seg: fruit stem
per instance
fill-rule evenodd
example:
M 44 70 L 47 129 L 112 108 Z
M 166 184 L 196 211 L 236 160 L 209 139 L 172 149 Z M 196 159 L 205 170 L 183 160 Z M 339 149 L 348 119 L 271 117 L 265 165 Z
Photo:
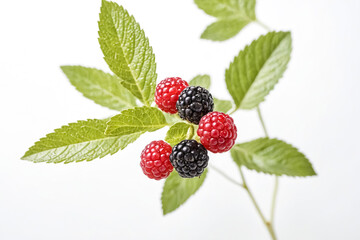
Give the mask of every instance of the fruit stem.
M 262 125 L 263 130 L 266 137 L 270 137 L 269 136 L 264 122 L 261 112 L 259 105 L 256 109 L 257 109 L 258 116 Z
M 271 207 L 271 211 L 270 220 L 273 225 L 274 223 L 274 218 L 276 202 L 278 188 L 279 182 L 278 176 L 275 176 L 275 182 L 274 186 L 272 202 Z
M 187 133 L 186 138 L 187 139 L 193 139 L 195 131 L 194 132 L 194 127 L 191 123 Z
M 212 169 L 218 173 L 226 179 L 232 183 L 238 186 L 245 188 L 246 187 L 242 184 L 238 182 L 229 176 L 221 170 L 216 167 L 213 165 L 209 165 L 211 169 Z
M 272 239 L 272 240 L 276 240 L 277 238 L 274 231 L 272 222 L 271 221 L 267 221 L 258 204 L 247 183 L 243 172 L 241 168 L 242 167 L 239 167 L 239 171 L 243 182 L 242 184 L 244 188 L 247 192 L 250 198 L 258 213 L 263 222 L 267 229 Z
M 270 27 L 269 27 L 265 24 L 262 22 L 258 20 L 254 21 L 266 30 L 269 31 L 271 31 Z
M 275 209 L 276 205 L 276 201 L 279 183 L 278 176 L 275 176 L 275 181 L 272 199 L 270 214 L 270 220 L 268 223 L 268 224 L 271 228 L 271 230 L 268 226 L 268 229 L 271 235 L 274 236 L 275 236 L 274 229 L 273 230 L 274 221 Z M 259 106 L 257 106 L 257 110 L 258 116 L 260 120 L 264 133 L 266 137 L 269 137 L 269 135 L 263 119 L 261 111 Z

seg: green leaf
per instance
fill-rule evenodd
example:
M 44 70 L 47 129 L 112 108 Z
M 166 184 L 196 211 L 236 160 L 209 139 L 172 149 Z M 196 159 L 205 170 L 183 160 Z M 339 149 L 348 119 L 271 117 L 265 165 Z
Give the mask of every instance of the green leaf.
M 132 108 L 136 106 L 136 100 L 132 94 L 128 90 L 122 86 L 118 77 L 112 75 L 96 69 L 79 66 L 61 66 L 62 70 L 70 81 L 72 85 L 86 97 L 92 100 L 96 103 L 105 107 L 115 110 L 121 111 L 125 109 Z
M 99 42 L 104 55 L 104 58 L 110 68 L 122 81 L 122 85 L 126 88 L 143 103 L 148 106 L 153 102 L 157 76 L 156 71 L 155 55 L 153 53 L 152 47 L 149 46 L 149 42 L 139 25 L 131 15 L 121 6 L 113 2 L 102 1 L 99 25 Z
M 143 106 L 145 107 L 138 107 L 122 111 L 121 113 L 111 118 L 107 125 L 106 131 L 106 135 L 115 136 L 121 136 L 135 133 L 140 132 L 146 132 L 146 131 L 150 132 L 155 131 L 168 125 L 164 116 L 160 110 L 156 108 Z
M 187 139 L 187 136 L 192 135 L 194 130 L 193 126 L 183 122 L 179 122 L 170 127 L 166 135 L 165 140 L 167 142 L 171 145 L 173 146 L 177 144 L 183 140 Z
M 252 20 L 256 20 L 255 11 L 256 0 L 195 0 L 195 2 L 199 8 L 209 15 L 220 18 L 226 18 L 236 16 L 240 18 Z
M 183 121 L 179 116 L 178 114 L 171 114 L 164 112 L 161 113 L 165 116 L 165 118 L 167 123 L 170 125 L 174 124 L 178 122 Z
M 311 164 L 307 158 L 293 146 L 277 139 L 260 138 L 249 142 L 235 145 L 231 150 L 231 155 L 233 159 L 238 166 L 244 166 L 250 169 L 265 173 L 277 175 L 300 176 L 308 176 L 317 175 L 313 169 Z
M 239 108 L 246 109 L 251 109 L 258 106 L 264 99 L 267 94 L 271 91 L 282 76 L 287 67 L 289 61 L 292 48 L 291 45 L 291 36 L 290 32 L 271 32 L 266 35 L 261 37 L 254 41 L 236 56 L 228 69 L 226 70 L 225 77 L 227 88 L 233 99 L 237 109 Z
M 203 87 L 207 89 L 209 89 L 211 84 L 210 76 L 208 75 L 198 75 L 192 79 L 189 83 L 190 86 L 199 86 Z
M 207 27 L 201 35 L 201 38 L 216 41 L 224 41 L 229 39 L 233 37 L 239 33 L 248 23 L 249 25 L 249 21 L 240 19 L 219 19 L 219 20 L 213 23 Z
M 166 180 L 164 186 L 161 198 L 162 204 L 163 214 L 165 215 L 177 209 L 181 205 L 187 201 L 189 197 L 193 195 L 202 185 L 206 177 L 207 173 L 207 168 L 202 175 L 198 178 L 184 178 L 180 177 L 176 171 L 174 170 Z
M 125 148 L 129 144 L 135 141 L 142 133 L 137 133 L 121 137 L 110 137 L 105 135 L 104 132 L 106 128 L 106 120 L 102 120 L 92 119 L 94 120 L 80 121 L 64 126 L 47 135 L 46 137 L 42 138 L 31 147 L 21 159 L 36 162 L 58 163 L 62 162 L 67 163 L 85 161 L 90 161 L 96 158 L 101 158 L 109 154 L 113 154 L 120 150 Z
M 233 109 L 234 106 L 232 102 L 228 100 L 222 100 L 215 98 L 213 98 L 214 104 L 214 111 L 216 111 L 220 112 L 227 113 L 232 109 Z
M 195 0 L 195 2 L 199 8 L 203 10 L 207 14 L 217 18 L 217 21 L 210 25 L 206 29 L 201 36 L 201 38 L 216 41 L 223 41 L 228 39 L 234 36 L 240 32 L 245 26 L 251 22 L 256 21 L 255 9 L 256 1 L 254 0 Z

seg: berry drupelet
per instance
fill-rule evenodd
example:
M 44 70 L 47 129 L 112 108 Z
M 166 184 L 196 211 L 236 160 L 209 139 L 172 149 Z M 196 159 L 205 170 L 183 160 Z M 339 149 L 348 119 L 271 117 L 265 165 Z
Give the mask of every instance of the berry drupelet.
M 202 87 L 198 86 L 191 86 L 184 89 L 181 93 L 177 102 L 176 103 L 176 107 L 181 118 L 195 124 L 199 124 L 201 118 L 208 113 L 213 111 L 214 105 L 212 96 L 209 91 Z
M 157 85 L 155 93 L 155 101 L 159 108 L 163 111 L 168 113 L 173 114 L 177 113 L 176 104 L 180 94 L 185 88 L 189 86 L 187 82 L 178 77 L 173 77 L 171 78 L 167 78 L 163 80 Z
M 144 148 L 141 154 L 141 160 L 140 165 L 145 175 L 152 179 L 159 180 L 168 177 L 171 172 L 173 171 L 173 167 L 169 160 L 170 155 L 172 150 L 171 146 L 167 143 L 161 140 L 159 141 L 153 141 Z
M 237 129 L 232 118 L 228 115 L 224 113 L 218 112 L 211 112 L 203 117 L 200 122 L 198 127 L 197 133 L 200 138 L 201 143 L 203 144 L 206 149 L 214 153 L 220 153 L 225 152 L 230 150 L 234 144 L 237 137 Z
M 208 164 L 209 158 L 207 151 L 203 145 L 194 140 L 183 140 L 178 144 L 173 147 L 172 152 L 170 156 L 170 162 L 174 167 L 181 177 L 186 178 L 191 178 L 200 176 L 204 171 Z

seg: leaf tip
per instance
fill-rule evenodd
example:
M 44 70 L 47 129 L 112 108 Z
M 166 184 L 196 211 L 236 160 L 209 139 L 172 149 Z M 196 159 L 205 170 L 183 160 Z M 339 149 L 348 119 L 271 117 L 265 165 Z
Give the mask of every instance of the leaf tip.
M 307 176 L 317 176 L 318 175 L 316 171 L 311 167 L 311 171 L 312 170 L 310 174 Z
M 165 216 L 169 213 L 164 207 L 163 205 L 162 208 L 162 212 L 163 216 Z
M 22 160 L 30 161 L 29 157 L 31 154 L 30 149 L 28 149 L 23 155 L 23 156 L 19 158 Z

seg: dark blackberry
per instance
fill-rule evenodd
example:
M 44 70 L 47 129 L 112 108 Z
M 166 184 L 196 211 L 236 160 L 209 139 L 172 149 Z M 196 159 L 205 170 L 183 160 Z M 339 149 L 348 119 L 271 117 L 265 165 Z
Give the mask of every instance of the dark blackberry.
M 214 105 L 212 96 L 209 91 L 202 87 L 198 86 L 189 86 L 182 91 L 177 102 L 176 103 L 176 107 L 181 118 L 195 124 L 199 124 L 201 118 L 208 113 L 213 111 Z
M 173 166 L 180 176 L 184 178 L 191 178 L 200 176 L 208 165 L 209 156 L 207 151 L 203 145 L 194 140 L 183 140 L 178 144 L 174 146 L 170 155 L 170 161 Z

